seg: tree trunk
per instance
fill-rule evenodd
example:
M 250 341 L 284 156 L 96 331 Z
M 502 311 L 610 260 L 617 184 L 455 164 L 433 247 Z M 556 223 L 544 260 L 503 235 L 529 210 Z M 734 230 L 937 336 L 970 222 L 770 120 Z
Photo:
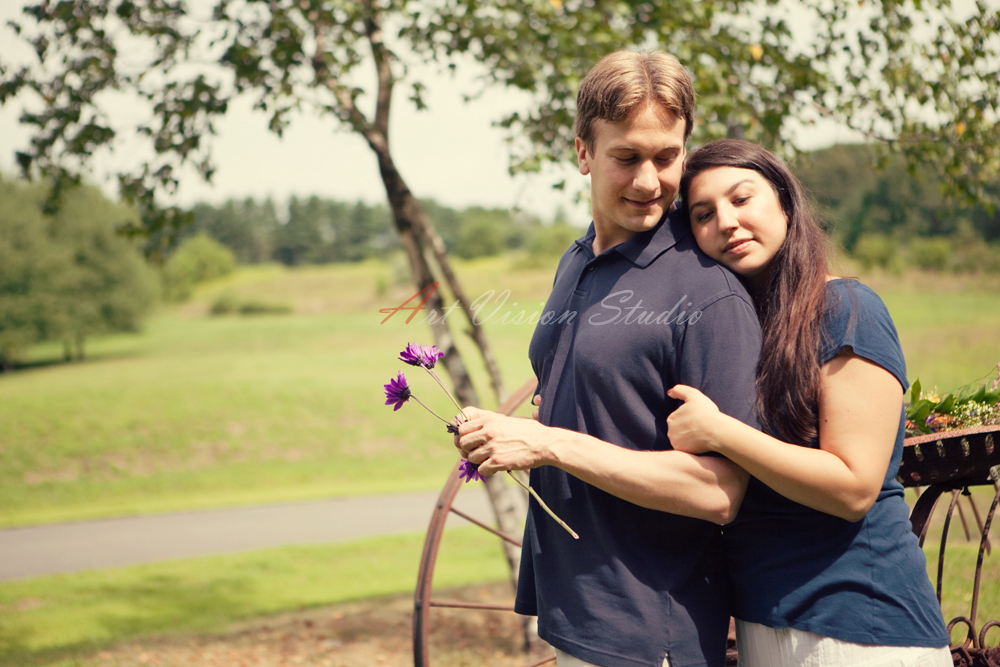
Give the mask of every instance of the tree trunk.
M 378 82 L 375 112 L 371 122 L 358 110 L 349 91 L 333 82 L 333 88 L 342 107 L 343 119 L 364 136 L 377 157 L 381 176 L 393 215 L 394 222 L 408 256 L 414 280 L 419 290 L 429 289 L 435 281 L 425 251 L 430 249 L 471 325 L 471 335 L 481 351 L 494 388 L 500 401 L 504 400 L 505 394 L 494 359 L 446 257 L 444 246 L 420 206 L 396 168 L 389 149 L 389 121 L 393 87 L 395 82 L 392 65 L 395 58 L 383 41 L 381 10 L 373 0 L 362 3 L 365 8 L 365 28 L 375 63 Z M 438 316 L 429 319 L 436 344 L 444 355 L 442 361 L 454 383 L 456 398 L 466 405 L 478 405 L 478 397 L 444 317 L 443 299 L 440 291 L 434 290 L 425 302 L 429 312 L 437 311 Z M 495 476 L 487 481 L 486 487 L 501 531 L 512 536 L 520 535 L 523 512 L 517 511 L 521 505 L 518 491 Z M 516 589 L 521 550 L 502 539 L 504 551 L 511 569 L 511 580 Z M 530 644 L 532 637 L 532 624 L 524 623 L 525 643 Z M 321 59 L 315 65 L 319 77 L 323 67 Z M 322 37 L 318 37 L 318 46 L 322 46 Z
M 418 225 L 430 227 L 418 200 L 414 197 L 400 175 L 387 151 L 375 150 L 378 156 L 380 171 L 393 215 L 394 222 L 408 256 L 416 285 L 421 290 L 430 286 L 434 279 L 424 251 L 423 239 L 415 232 Z M 465 405 L 478 405 L 478 398 L 446 322 L 439 316 L 430 318 L 436 343 L 445 356 L 443 360 L 455 384 L 456 398 Z M 504 483 L 499 476 L 492 476 L 486 480 L 486 487 L 501 531 L 516 538 L 522 533 L 521 522 L 526 512 L 526 503 L 515 488 Z M 520 558 L 520 549 L 503 540 L 504 551 L 511 569 L 511 579 L 516 587 Z M 435 291 L 425 304 L 431 309 L 443 314 L 443 305 L 439 290 Z
M 451 290 L 471 325 L 467 333 L 471 336 L 480 350 L 499 405 L 509 398 L 500 378 L 499 370 L 497 366 L 490 347 L 487 342 L 481 325 L 477 323 L 469 301 L 455 275 L 448 260 L 444 243 L 417 202 L 415 221 L 420 234 L 433 251 L 436 260 Z

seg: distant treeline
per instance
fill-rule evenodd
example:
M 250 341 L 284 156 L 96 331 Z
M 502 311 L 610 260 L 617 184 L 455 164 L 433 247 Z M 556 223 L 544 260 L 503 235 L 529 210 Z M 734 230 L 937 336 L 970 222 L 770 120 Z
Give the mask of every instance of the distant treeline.
M 230 249 L 238 263 L 249 264 L 275 261 L 289 266 L 358 261 L 373 257 L 380 257 L 401 246 L 387 207 L 380 205 L 370 205 L 363 202 L 349 203 L 312 196 L 307 198 L 292 198 L 285 209 L 281 209 L 271 200 L 230 200 L 220 205 L 198 204 L 191 209 L 193 224 L 183 233 L 184 237 L 206 234 Z M 421 203 L 451 254 L 464 258 L 496 255 L 505 251 L 523 248 L 550 254 L 552 227 L 558 227 L 559 252 L 581 232 L 557 221 L 555 225 L 544 225 L 537 217 L 504 209 L 473 207 L 458 210 L 441 205 L 433 200 L 426 200 Z
M 794 168 L 819 203 L 833 240 L 867 267 L 899 269 L 909 266 L 940 270 L 1000 272 L 1000 210 L 949 204 L 942 195 L 941 180 L 930 165 L 915 174 L 908 173 L 901 161 L 890 160 L 881 170 L 874 167 L 868 147 L 848 144 L 802 155 Z M 245 264 L 276 261 L 289 266 L 337 262 L 350 262 L 383 256 L 400 245 L 386 206 L 311 197 L 291 199 L 286 208 L 267 200 L 230 200 L 220 205 L 198 204 L 192 209 L 193 225 L 184 233 L 188 237 L 202 232 L 232 250 L 237 262 Z M 545 224 L 533 215 L 496 208 L 471 207 L 457 210 L 426 199 L 422 205 L 452 255 L 465 258 L 494 255 L 522 248 L 532 255 L 557 255 L 576 237 L 587 220 L 572 221 L 577 227 L 569 227 L 561 213 L 554 224 Z M 1000 198 L 1000 183 L 989 191 Z
M 191 211 L 193 221 L 173 250 L 156 269 L 143 261 L 137 244 L 114 233 L 117 227 L 138 221 L 135 210 L 108 200 L 93 186 L 68 189 L 58 210 L 46 211 L 46 186 L 0 177 L 0 372 L 22 356 L 37 341 L 63 341 L 66 357 L 83 357 L 85 339 L 96 334 L 136 329 L 160 293 L 168 301 L 186 300 L 196 284 L 230 273 L 237 263 L 279 262 L 289 266 L 354 261 L 385 256 L 400 246 L 387 207 L 312 197 L 294 198 L 283 207 L 270 200 L 232 200 L 218 206 L 198 204 Z M 898 271 L 908 266 L 941 271 L 1000 273 L 1000 210 L 952 205 L 944 200 L 939 177 L 931 164 L 911 175 L 900 162 L 890 161 L 877 171 L 865 146 L 841 146 L 802 155 L 795 169 L 820 205 L 833 239 L 865 267 Z M 560 213 L 550 225 L 524 213 L 495 208 L 469 207 L 458 211 L 428 199 L 422 204 L 451 254 L 465 259 L 520 250 L 522 267 L 550 261 L 568 247 L 588 220 L 575 220 L 571 227 Z M 285 304 L 218 303 L 218 312 L 277 312 Z M 993 197 L 1000 197 L 1000 183 L 988 188 Z
M 873 168 L 870 150 L 861 144 L 835 147 L 802 155 L 795 170 L 817 200 L 828 223 L 832 238 L 865 266 L 892 269 L 914 266 L 919 268 L 965 272 L 1000 272 L 1000 207 L 990 211 L 986 206 L 968 207 L 947 203 L 942 195 L 941 180 L 931 164 L 912 174 L 908 173 L 901 160 L 890 160 L 880 169 Z M 1000 198 L 1000 182 L 987 188 L 994 198 Z

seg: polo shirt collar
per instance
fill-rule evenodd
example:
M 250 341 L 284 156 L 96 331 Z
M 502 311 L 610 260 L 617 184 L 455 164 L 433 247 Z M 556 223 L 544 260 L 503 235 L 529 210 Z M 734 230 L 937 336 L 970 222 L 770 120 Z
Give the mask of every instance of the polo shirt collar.
M 662 253 L 670 249 L 680 240 L 690 233 L 689 225 L 675 205 L 660 223 L 655 228 L 638 234 L 611 249 L 629 260 L 639 268 L 645 268 Z M 583 238 L 576 241 L 577 245 L 591 252 L 596 234 L 594 223 L 592 221 L 586 234 Z

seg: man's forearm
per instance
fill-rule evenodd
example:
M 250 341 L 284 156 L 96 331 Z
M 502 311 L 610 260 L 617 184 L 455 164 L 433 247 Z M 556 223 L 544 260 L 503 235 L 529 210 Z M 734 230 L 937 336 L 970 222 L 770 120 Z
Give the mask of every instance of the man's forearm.
M 693 455 L 678 451 L 639 451 L 627 449 L 575 431 L 541 425 L 533 420 L 509 417 L 473 408 L 466 408 L 471 420 L 461 425 L 456 444 L 473 463 L 479 464 L 481 474 L 489 475 L 499 471 L 529 469 L 545 465 L 555 466 L 596 487 L 630 502 L 648 508 L 707 520 L 721 524 L 732 520 L 738 510 L 744 494 L 748 477 L 743 470 L 724 457 Z
M 578 478 L 611 494 L 643 507 L 706 520 L 719 524 L 728 523 L 735 517 L 745 493 L 748 477 L 747 473 L 724 457 L 698 456 L 676 451 L 639 451 L 627 449 L 580 433 L 570 444 L 554 448 L 554 465 Z

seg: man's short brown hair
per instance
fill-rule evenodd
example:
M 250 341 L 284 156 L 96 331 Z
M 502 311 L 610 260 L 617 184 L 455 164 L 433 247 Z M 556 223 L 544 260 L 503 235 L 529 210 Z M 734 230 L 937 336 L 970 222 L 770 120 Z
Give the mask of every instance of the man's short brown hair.
M 685 143 L 692 132 L 695 103 L 695 95 L 690 77 L 676 58 L 662 51 L 634 51 L 620 50 L 603 57 L 587 74 L 581 83 L 577 97 L 577 113 L 574 126 L 575 133 L 589 150 L 593 150 L 594 135 L 593 121 L 598 119 L 610 122 L 619 122 L 628 118 L 644 104 L 657 104 L 685 123 Z

